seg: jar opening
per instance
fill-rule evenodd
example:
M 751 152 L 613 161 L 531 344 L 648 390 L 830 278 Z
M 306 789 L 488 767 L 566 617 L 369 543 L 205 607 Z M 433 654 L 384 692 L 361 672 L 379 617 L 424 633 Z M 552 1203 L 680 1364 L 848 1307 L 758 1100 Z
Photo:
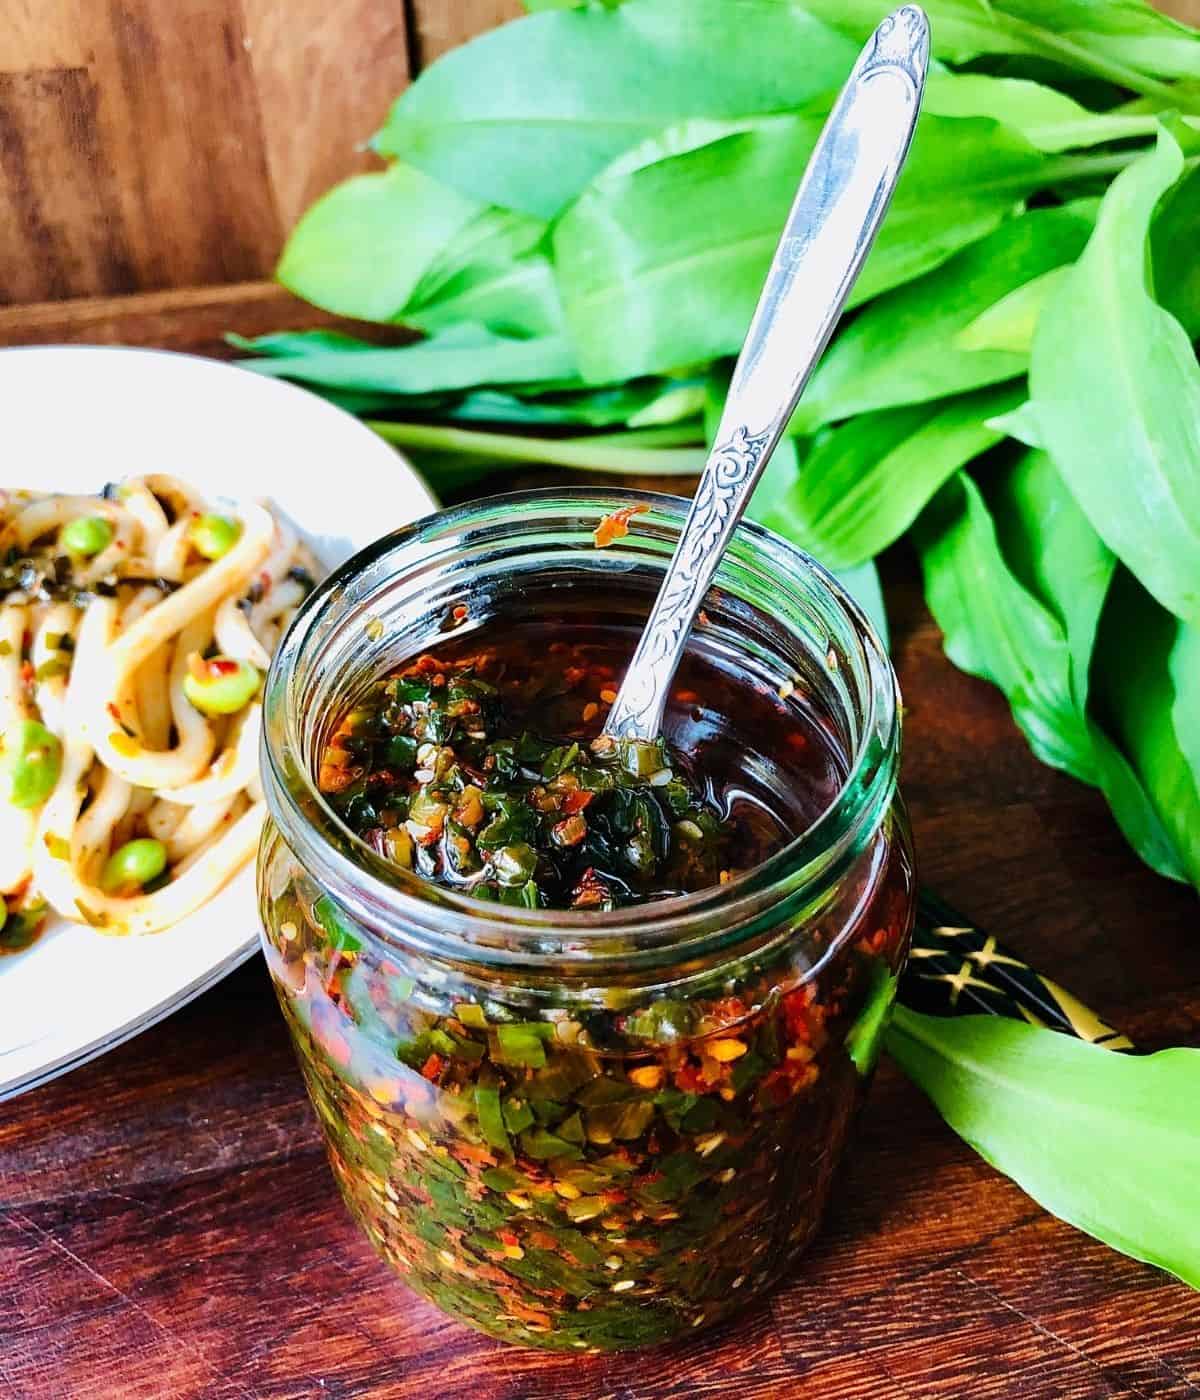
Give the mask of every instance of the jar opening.
M 734 665 L 747 683 L 809 694 L 845 760 L 844 782 L 826 809 L 765 860 L 717 887 L 604 912 L 515 908 L 488 903 L 424 879 L 385 860 L 345 827 L 316 787 L 319 757 L 334 722 L 377 677 L 435 644 L 451 626 L 482 631 L 515 621 L 549 617 L 566 629 L 600 599 L 608 617 L 641 627 L 690 504 L 678 498 L 632 491 L 578 489 L 515 494 L 465 505 L 425 518 L 359 553 L 313 591 L 277 652 L 265 688 L 264 785 L 273 820 L 297 857 L 323 887 L 379 933 L 505 959 L 545 954 L 560 960 L 594 958 L 605 941 L 636 933 L 640 947 L 670 948 L 673 956 L 708 939 L 740 937 L 769 910 L 777 924 L 781 905 L 811 906 L 878 831 L 894 795 L 898 748 L 898 698 L 894 675 L 870 623 L 838 582 L 804 553 L 759 526 L 743 524 L 722 562 L 693 643 Z M 630 534 L 606 549 L 596 549 L 591 533 L 602 516 L 629 504 L 646 506 Z

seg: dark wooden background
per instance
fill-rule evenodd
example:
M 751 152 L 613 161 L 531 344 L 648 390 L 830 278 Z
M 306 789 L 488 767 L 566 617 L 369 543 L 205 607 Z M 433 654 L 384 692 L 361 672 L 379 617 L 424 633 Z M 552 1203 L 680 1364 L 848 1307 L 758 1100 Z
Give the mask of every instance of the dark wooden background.
M 226 1400 L 233 1397 L 378 1397 L 389 1400 L 644 1400 L 707 1396 L 833 1400 L 1009 1400 L 1173 1399 L 1200 1395 L 1200 1294 L 1059 1224 L 961 1144 L 896 1070 L 885 1062 L 827 1225 L 800 1274 L 768 1303 L 712 1336 L 644 1355 L 604 1358 L 557 1357 L 504 1347 L 457 1326 L 407 1292 L 373 1257 L 338 1201 L 265 974 L 258 960 L 160 1026 L 92 1065 L 0 1108 L 0 1396 L 5 1400 Z M 905 779 L 925 879 L 1147 1047 L 1200 1043 L 1200 925 L 1195 894 L 1155 877 L 1130 855 L 1097 795 L 1034 761 L 998 693 L 952 669 L 920 600 L 914 562 L 899 550 L 884 565 L 907 717 Z M 215 350 L 222 330 L 311 321 L 311 313 L 267 287 L 81 303 L 27 313 L 0 310 L 0 339 L 85 339 Z
M 256 280 L 270 275 L 285 233 L 308 202 L 336 180 L 372 162 L 361 149 L 411 75 L 462 39 L 520 12 L 519 0 L 5 0 L 0 13 L 0 304 Z

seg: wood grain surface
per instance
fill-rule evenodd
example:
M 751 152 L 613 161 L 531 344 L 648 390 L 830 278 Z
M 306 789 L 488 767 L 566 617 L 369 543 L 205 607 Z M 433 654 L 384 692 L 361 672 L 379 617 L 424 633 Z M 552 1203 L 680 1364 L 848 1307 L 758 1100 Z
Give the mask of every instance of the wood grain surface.
M 398 0 L 101 0 L 6 0 L 0 30 L 0 304 L 245 280 L 269 275 L 286 232 L 310 198 L 336 180 L 371 161 L 361 148 L 408 79 L 407 17 Z
M 468 1332 L 407 1292 L 376 1260 L 339 1203 L 263 968 L 257 960 L 183 1011 L 100 1061 L 0 1109 L 0 1396 L 7 1400 L 199 1400 L 378 1397 L 382 1400 L 660 1400 L 676 1397 L 849 1400 L 1092 1400 L 1103 1397 L 1173 1400 L 1200 1395 L 1200 1295 L 1056 1222 L 963 1145 L 891 1065 L 884 1063 L 824 1230 L 798 1274 L 768 1302 L 710 1336 L 642 1355 L 562 1358 L 506 1347 Z M 884 568 L 907 719 L 904 777 L 925 879 L 1147 1047 L 1200 1043 L 1200 931 L 1195 895 L 1154 876 L 1132 858 L 1097 795 L 1034 761 L 996 691 L 952 669 L 921 601 L 913 560 L 896 550 Z M 37 308 L 32 334 L 205 349 L 222 329 L 305 323 L 313 315 L 269 288 Z M 0 316 L 0 341 L 26 339 L 12 311 Z

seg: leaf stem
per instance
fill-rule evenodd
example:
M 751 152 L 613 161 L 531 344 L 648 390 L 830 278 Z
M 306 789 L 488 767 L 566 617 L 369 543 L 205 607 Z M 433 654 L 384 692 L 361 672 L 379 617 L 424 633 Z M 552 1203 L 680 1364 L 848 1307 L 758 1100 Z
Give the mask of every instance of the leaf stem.
M 476 431 L 432 424 L 368 421 L 367 425 L 388 442 L 398 446 L 608 472 L 615 474 L 681 476 L 696 475 L 701 471 L 706 455 L 699 425 L 678 425 L 627 432 L 558 439 Z
M 1117 174 L 1146 150 L 1145 145 L 1131 149 L 1092 155 L 1067 156 L 1047 163 L 1044 171 L 1042 183 L 1046 185 L 1064 181 Z

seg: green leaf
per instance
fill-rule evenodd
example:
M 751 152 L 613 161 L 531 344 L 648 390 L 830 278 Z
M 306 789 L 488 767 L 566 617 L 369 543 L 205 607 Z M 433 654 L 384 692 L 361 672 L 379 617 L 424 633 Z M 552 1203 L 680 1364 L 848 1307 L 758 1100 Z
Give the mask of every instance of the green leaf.
M 356 176 L 333 188 L 306 211 L 287 240 L 276 271 L 277 279 L 297 296 L 336 314 L 376 321 L 397 320 L 412 293 L 446 243 L 479 213 L 479 204 L 407 164 L 397 163 L 384 172 Z
M 488 474 L 503 464 L 534 462 L 621 475 L 697 476 L 702 469 L 708 452 L 700 443 L 699 425 L 563 438 L 537 437 L 483 432 L 435 424 L 370 421 L 367 425 L 389 442 L 405 448 L 442 454 L 448 460 L 451 453 L 460 464 L 473 458 L 478 467 L 467 479 Z M 674 445 L 694 438 L 696 447 Z
M 1196 1105 L 1200 1100 L 1200 1049 L 1171 1049 L 1147 1056 L 1125 1056 L 1057 1032 L 998 1017 L 928 1017 L 898 1005 L 886 1043 L 892 1056 L 933 1102 L 951 1127 L 985 1158 L 1053 1214 L 1124 1253 L 1166 1269 L 1194 1287 L 1200 1287 L 1200 1236 L 1196 1229 Z
M 797 5 L 759 0 L 641 0 L 636 5 L 537 14 L 487 32 L 436 61 L 398 100 L 374 143 L 381 152 L 399 156 L 476 199 L 552 218 L 614 157 L 667 125 L 692 117 L 730 117 L 788 109 L 841 84 L 856 59 L 856 45 Z M 791 61 L 763 61 L 764 54 L 793 56 Z
M 1192 632 L 1156 603 L 1131 575 L 1122 570 L 1117 574 L 1101 624 L 1092 681 L 1098 719 L 1125 757 L 1147 796 L 1159 829 L 1147 823 L 1164 848 L 1155 867 L 1200 886 L 1200 778 L 1188 758 L 1195 758 L 1195 706 L 1200 684 L 1195 677 L 1175 673 L 1196 652 Z
M 460 421 L 601 427 L 627 423 L 630 427 L 663 426 L 685 421 L 698 411 L 693 407 L 703 390 L 696 382 L 652 378 L 596 389 L 538 394 L 518 385 L 515 392 L 476 389 L 445 409 L 446 417 Z M 693 435 L 698 442 L 702 433 L 698 425 Z
M 985 423 L 991 415 L 1020 400 L 1023 391 L 1016 385 L 988 387 L 950 400 L 905 406 L 857 416 L 826 432 L 815 442 L 802 466 L 781 491 L 772 510 L 780 529 L 832 568 L 845 568 L 875 556 L 906 531 L 939 488 L 963 465 L 1001 440 L 1002 434 Z
M 1089 670 L 1098 626 L 1116 562 L 1087 520 L 1046 453 L 1031 450 L 1020 455 L 997 479 L 989 499 L 1004 559 L 1020 584 L 1049 608 L 1063 628 L 1071 654 L 1071 692 L 1080 714 L 1087 706 Z
M 871 988 L 863 1006 L 846 1035 L 846 1052 L 862 1076 L 868 1074 L 875 1066 L 896 996 L 899 979 L 882 959 L 874 959 L 871 969 Z
M 970 351 L 1004 351 L 1028 358 L 1037 321 L 1050 294 L 1063 278 L 1068 269 L 1059 266 L 1030 279 L 985 309 L 954 335 L 953 344 L 955 348 Z
M 1039 430 L 1047 448 L 1099 535 L 1164 605 L 1185 619 L 1200 621 L 1200 366 L 1180 322 L 1154 302 L 1146 285 L 1147 233 L 1156 204 L 1182 173 L 1183 161 L 1178 142 L 1164 129 L 1156 146 L 1116 179 L 1104 197 L 1097 226 L 1082 257 L 1052 294 L 1038 322 L 1031 359 L 1030 384 Z
M 981 116 L 993 118 L 1020 132 L 1036 149 L 1052 153 L 1153 133 L 1157 121 L 1152 113 L 1092 112 L 1056 88 L 1025 79 L 993 76 L 981 73 L 954 73 L 942 71 L 930 74 L 923 101 L 923 112 L 952 117 Z
M 818 115 L 767 118 L 709 131 L 708 143 L 670 154 L 683 140 L 679 132 L 667 132 L 650 148 L 644 146 L 634 169 L 619 164 L 599 176 L 554 228 L 555 266 L 568 323 L 585 377 L 595 381 L 656 372 L 738 351 L 799 180 L 822 123 Z M 990 120 L 923 117 L 899 187 L 851 300 L 855 304 L 923 274 L 995 227 L 1047 174 L 1047 159 L 1019 136 Z
M 985 0 L 930 0 L 923 6 L 929 15 L 934 55 L 959 63 L 986 54 L 1024 54 L 1047 58 L 1136 91 L 1169 96 L 1170 90 L 1159 79 L 1195 77 L 1200 59 L 1200 39 L 1194 31 L 1158 13 L 1140 0 Z M 863 41 L 879 21 L 879 10 L 872 0 L 804 0 L 808 9 Z
M 749 518 L 789 540 L 804 547 L 799 528 L 799 519 L 789 503 L 789 495 L 798 478 L 801 456 L 801 443 L 785 437 L 778 444 L 752 497 L 746 513 Z M 878 571 L 872 560 L 866 559 L 853 565 L 835 569 L 836 576 L 867 615 L 886 647 L 889 641 L 889 629 Z
M 1091 226 L 1089 218 L 1068 208 L 1031 211 L 1009 221 L 922 277 L 875 300 L 839 335 L 820 363 L 793 418 L 793 430 L 810 431 L 824 423 L 891 406 L 939 398 L 1018 376 L 1026 370 L 1026 355 L 988 351 L 966 354 L 945 353 L 959 332 L 987 308 L 1034 277 L 1075 259 L 1085 246 Z
M 1176 629 L 1176 636 L 1169 655 L 1169 670 L 1174 693 L 1172 712 L 1172 722 L 1177 742 L 1196 782 L 1200 786 L 1200 628 L 1180 623 Z
M 430 333 L 464 322 L 476 322 L 498 333 L 529 337 L 561 332 L 562 312 L 550 263 L 543 250 L 548 226 L 542 220 L 502 209 L 485 208 L 460 229 L 431 264 L 404 309 L 404 322 Z
M 1090 681 L 1098 628 L 1113 575 L 1115 558 L 1095 533 L 1046 453 L 1029 451 L 998 477 L 990 496 L 1003 558 L 1019 584 L 1040 600 L 1061 624 L 1070 653 L 1069 688 L 1077 713 L 1083 717 L 1091 748 L 1091 779 L 1101 788 L 1121 829 L 1136 852 L 1152 868 L 1173 878 L 1184 878 L 1174 843 L 1160 820 L 1146 788 L 1134 768 L 1089 711 Z
M 1041 435 L 1036 419 L 1036 411 L 1032 403 L 1026 400 L 1010 411 L 1005 413 L 999 414 L 988 420 L 987 426 L 1005 434 L 1030 447 L 1039 448 L 1043 446 Z
M 1181 323 L 1190 339 L 1200 338 L 1200 257 L 1196 257 L 1196 232 L 1200 224 L 1200 166 L 1191 169 L 1163 198 L 1152 220 L 1151 242 L 1155 291 L 1161 305 Z
M 925 576 L 927 602 L 945 636 L 945 652 L 956 665 L 997 685 L 1007 696 L 1015 718 L 1040 760 L 1094 782 L 1091 740 L 1071 690 L 1071 657 L 1064 626 L 1010 571 L 1000 549 L 994 522 L 978 486 L 962 473 L 942 491 L 918 523 L 917 541 Z
M 561 337 L 511 339 L 465 324 L 411 345 L 385 349 L 364 345 L 336 350 L 321 350 L 296 356 L 241 361 L 242 366 L 260 373 L 333 388 L 408 394 L 424 394 L 487 384 L 509 384 L 573 377 L 574 371 L 570 350 Z

